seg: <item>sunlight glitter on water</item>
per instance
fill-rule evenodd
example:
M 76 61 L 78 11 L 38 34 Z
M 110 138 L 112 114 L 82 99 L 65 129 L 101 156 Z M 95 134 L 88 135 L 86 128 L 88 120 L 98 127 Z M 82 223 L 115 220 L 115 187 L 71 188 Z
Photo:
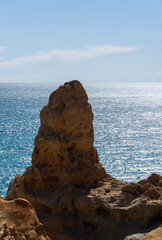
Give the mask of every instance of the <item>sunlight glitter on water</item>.
M 128 181 L 132 181 L 136 182 L 143 178 L 148 177 L 153 171 L 162 175 L 162 144 L 161 140 L 162 132 L 162 84 L 150 84 L 108 84 L 104 86 L 96 86 L 86 87 L 87 92 L 89 97 L 89 101 L 92 105 L 94 116 L 94 123 L 95 145 L 98 151 L 101 162 L 109 174 L 121 180 Z M 43 106 L 47 104 L 49 95 L 51 91 L 56 89 L 56 86 L 51 85 L 21 84 L 16 85 L 4 84 L 0 84 L 0 100 L 1 104 L 0 113 L 1 117 L 0 126 L 0 159 L 1 163 L 0 172 L 0 194 L 4 196 L 10 182 L 15 176 L 18 173 L 22 174 L 26 168 L 31 164 L 31 159 L 34 143 L 34 139 L 37 133 L 40 124 L 39 117 L 39 113 Z

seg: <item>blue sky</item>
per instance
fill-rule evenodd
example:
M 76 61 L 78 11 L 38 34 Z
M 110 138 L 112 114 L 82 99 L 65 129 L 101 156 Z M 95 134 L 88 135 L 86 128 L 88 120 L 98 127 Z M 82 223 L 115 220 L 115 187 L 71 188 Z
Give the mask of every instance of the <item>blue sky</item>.
M 62 82 L 77 79 L 84 82 L 162 82 L 162 0 L 156 0 L 80 0 L 0 0 L 0 82 Z

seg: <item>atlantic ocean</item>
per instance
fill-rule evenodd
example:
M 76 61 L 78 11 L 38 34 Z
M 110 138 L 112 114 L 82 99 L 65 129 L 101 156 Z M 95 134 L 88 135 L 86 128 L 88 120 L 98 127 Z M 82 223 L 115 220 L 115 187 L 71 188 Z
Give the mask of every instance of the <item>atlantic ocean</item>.
M 162 174 L 162 142 L 161 138 L 162 134 L 162 83 L 105 83 L 101 84 L 83 84 L 86 90 L 91 104 L 94 116 L 94 133 L 95 139 L 94 144 L 98 151 L 100 160 L 107 172 L 117 179 L 130 182 L 137 182 L 142 179 L 148 177 L 152 172 Z M 0 83 L 0 195 L 5 196 L 9 184 L 16 174 L 22 174 L 26 168 L 31 165 L 31 160 L 34 143 L 34 139 L 38 131 L 40 125 L 39 114 L 43 106 L 47 104 L 50 93 L 60 86 L 59 85 L 50 83 L 33 84 L 9 83 Z

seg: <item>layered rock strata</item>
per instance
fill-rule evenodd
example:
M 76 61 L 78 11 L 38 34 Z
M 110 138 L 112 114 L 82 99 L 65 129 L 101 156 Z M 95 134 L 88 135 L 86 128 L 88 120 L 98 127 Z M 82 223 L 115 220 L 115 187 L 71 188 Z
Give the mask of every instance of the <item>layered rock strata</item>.
M 54 92 L 50 96 L 48 104 L 43 108 L 40 114 L 41 125 L 35 140 L 35 145 L 32 157 L 32 166 L 26 169 L 25 173 L 21 176 L 17 175 L 14 180 L 10 183 L 6 198 L 9 200 L 22 197 L 28 200 L 34 207 L 39 219 L 43 223 L 46 230 L 51 239 L 68 240 L 102 239 L 115 240 L 122 240 L 128 235 L 140 232 L 147 232 L 159 225 L 162 220 L 162 176 L 154 174 L 148 178 L 138 183 L 129 183 L 118 181 L 107 174 L 99 161 L 97 152 L 93 145 L 94 138 L 93 131 L 93 115 L 86 92 L 80 82 L 76 81 L 71 81 L 61 86 Z

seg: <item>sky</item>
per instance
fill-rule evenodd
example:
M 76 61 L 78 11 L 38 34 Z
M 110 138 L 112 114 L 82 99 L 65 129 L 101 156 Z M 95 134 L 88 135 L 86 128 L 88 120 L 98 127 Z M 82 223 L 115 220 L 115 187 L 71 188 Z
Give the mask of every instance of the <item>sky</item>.
M 162 0 L 68 0 L 0 0 L 0 82 L 65 82 L 76 78 L 82 82 L 142 82 L 162 82 Z

